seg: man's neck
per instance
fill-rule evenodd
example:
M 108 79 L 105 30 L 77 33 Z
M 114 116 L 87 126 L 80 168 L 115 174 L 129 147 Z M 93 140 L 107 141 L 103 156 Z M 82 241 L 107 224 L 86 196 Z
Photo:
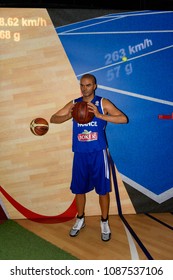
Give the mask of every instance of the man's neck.
M 83 97 L 83 101 L 88 102 L 90 102 L 94 99 L 95 95 L 94 93 L 93 95 L 86 97 L 87 96 Z

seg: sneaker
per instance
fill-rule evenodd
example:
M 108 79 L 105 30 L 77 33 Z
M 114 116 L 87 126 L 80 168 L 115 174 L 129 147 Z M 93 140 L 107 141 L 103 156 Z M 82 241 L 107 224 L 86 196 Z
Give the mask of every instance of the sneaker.
M 107 221 L 101 221 L 101 237 L 102 241 L 109 241 L 111 237 L 111 233 L 110 228 L 108 223 L 108 219 Z
M 84 218 L 79 219 L 78 217 L 76 220 L 76 222 L 70 231 L 70 233 L 69 233 L 71 237 L 73 237 L 77 236 L 80 230 L 84 227 L 85 227 L 85 223 Z

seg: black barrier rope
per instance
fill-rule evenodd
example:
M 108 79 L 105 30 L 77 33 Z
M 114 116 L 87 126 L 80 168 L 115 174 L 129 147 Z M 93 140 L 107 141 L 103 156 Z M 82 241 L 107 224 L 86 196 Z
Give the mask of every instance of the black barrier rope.
M 115 168 L 114 163 L 110 154 L 109 155 L 109 160 L 112 172 L 113 179 L 115 192 L 116 199 L 118 211 L 119 217 L 120 217 L 122 221 L 128 229 L 131 234 L 138 244 L 146 256 L 149 260 L 153 260 L 153 258 L 146 248 L 137 235 L 127 221 L 122 213 L 122 211 L 120 199 L 118 187 L 116 176 Z

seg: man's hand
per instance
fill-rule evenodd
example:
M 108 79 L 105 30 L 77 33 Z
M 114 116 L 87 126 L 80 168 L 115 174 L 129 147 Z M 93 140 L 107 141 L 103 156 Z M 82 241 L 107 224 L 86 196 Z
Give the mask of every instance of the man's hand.
M 95 116 L 99 118 L 100 114 L 97 108 L 93 103 L 89 102 L 87 103 L 89 111 L 90 112 L 94 113 Z

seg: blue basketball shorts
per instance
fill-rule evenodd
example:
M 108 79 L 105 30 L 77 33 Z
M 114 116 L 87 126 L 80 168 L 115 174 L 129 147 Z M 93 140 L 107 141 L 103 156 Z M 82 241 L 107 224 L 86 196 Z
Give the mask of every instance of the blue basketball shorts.
M 100 195 L 104 195 L 109 192 L 111 191 L 110 174 L 110 170 L 108 160 L 108 155 L 106 150 L 102 150 L 100 151 L 88 153 L 77 153 L 79 152 L 74 153 L 72 173 L 71 189 L 72 193 L 77 194 L 84 194 L 91 191 L 95 189 L 96 193 Z

